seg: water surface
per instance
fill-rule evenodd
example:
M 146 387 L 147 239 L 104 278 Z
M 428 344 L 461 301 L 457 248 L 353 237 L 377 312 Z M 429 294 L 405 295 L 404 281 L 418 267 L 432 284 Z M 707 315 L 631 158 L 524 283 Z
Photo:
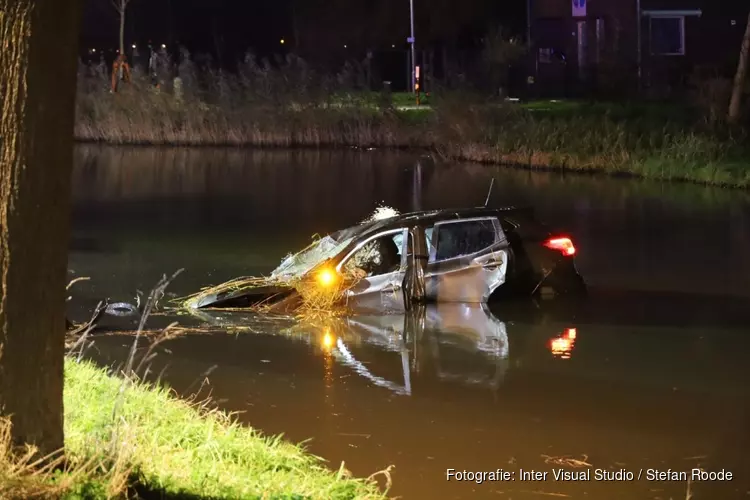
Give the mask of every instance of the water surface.
M 214 333 L 193 334 L 161 344 L 150 370 L 184 394 L 209 393 L 221 407 L 242 412 L 238 418 L 259 429 L 298 441 L 308 439 L 311 451 L 364 477 L 393 464 L 393 494 L 408 498 L 685 498 L 685 481 L 647 482 L 646 469 L 690 470 L 694 467 L 733 472 L 734 481 L 692 484 L 693 499 L 748 498 L 750 465 L 744 453 L 750 446 L 750 393 L 745 360 L 750 313 L 750 202 L 747 193 L 681 185 L 561 175 L 458 164 L 443 164 L 415 154 L 353 150 L 340 152 L 100 148 L 79 147 L 74 175 L 74 227 L 70 258 L 71 275 L 92 278 L 75 286 L 70 315 L 80 321 L 101 298 L 132 301 L 137 289 L 147 292 L 162 274 L 185 268 L 168 290 L 180 295 L 234 276 L 269 272 L 286 253 L 306 245 L 311 237 L 359 222 L 381 203 L 402 210 L 483 205 L 492 178 L 496 179 L 489 205 L 533 205 L 541 219 L 572 234 L 579 252 L 578 267 L 592 287 L 592 298 L 584 303 L 505 304 L 491 309 L 457 305 L 432 308 L 413 316 L 359 317 L 313 325 L 234 314 L 175 318 Z M 559 469 L 643 472 L 641 481 L 553 481 L 552 470 Z M 132 340 L 124 335 L 99 336 L 88 355 L 111 366 L 121 363 Z M 464 482 L 446 481 L 446 469 L 513 472 L 514 481 Z M 547 472 L 547 481 L 521 481 L 520 469 Z M 103 328 L 128 328 L 133 319 L 106 317 Z M 176 319 L 155 317 L 155 326 Z

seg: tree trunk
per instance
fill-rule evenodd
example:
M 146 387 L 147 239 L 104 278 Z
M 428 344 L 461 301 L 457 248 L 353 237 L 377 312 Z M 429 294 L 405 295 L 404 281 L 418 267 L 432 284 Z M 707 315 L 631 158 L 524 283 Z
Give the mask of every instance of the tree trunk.
M 746 29 L 743 37 L 738 65 L 733 84 L 732 94 L 728 114 L 728 123 L 736 123 L 740 116 L 740 108 L 742 93 L 743 93 L 748 62 L 748 52 L 750 52 L 750 14 L 748 14 L 748 19 Z
M 43 454 L 63 447 L 63 379 L 66 271 L 69 230 L 70 177 L 73 159 L 73 135 L 80 8 L 79 0 L 0 0 L 0 95 L 2 102 L 0 121 L 0 415 L 11 418 L 13 442 L 35 444 Z
M 126 4 L 124 0 L 120 0 L 119 7 L 120 20 L 119 31 L 119 46 L 120 54 L 124 56 L 125 54 L 125 44 L 124 42 L 125 24 Z

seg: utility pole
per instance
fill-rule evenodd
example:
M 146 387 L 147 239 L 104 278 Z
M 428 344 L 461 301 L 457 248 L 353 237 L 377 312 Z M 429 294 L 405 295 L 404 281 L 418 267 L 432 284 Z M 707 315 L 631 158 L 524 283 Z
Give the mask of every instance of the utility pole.
M 416 61 L 414 25 L 414 0 L 410 0 L 410 23 L 411 27 L 410 32 L 410 36 L 408 40 L 411 46 L 411 92 L 414 92 L 416 88 Z
M 637 53 L 636 51 L 637 59 L 637 88 L 640 93 L 642 82 L 642 17 L 641 2 L 640 0 L 636 0 L 637 29 Z
M 526 34 L 526 40 L 528 57 L 533 57 L 533 71 L 534 85 L 538 77 L 538 51 L 533 47 L 532 38 L 532 0 L 526 0 L 526 13 L 527 17 Z
M 531 0 L 526 0 L 526 11 L 527 19 L 526 32 L 527 30 L 526 37 L 526 41 L 528 50 L 531 50 L 532 41 L 531 39 L 532 13 L 531 4 Z

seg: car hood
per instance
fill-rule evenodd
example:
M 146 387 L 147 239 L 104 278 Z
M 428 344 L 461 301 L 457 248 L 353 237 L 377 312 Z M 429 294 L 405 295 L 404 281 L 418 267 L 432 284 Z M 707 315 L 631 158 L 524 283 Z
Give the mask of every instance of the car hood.
M 294 292 L 294 287 L 282 284 L 265 284 L 267 285 L 247 286 L 238 289 L 234 289 L 229 287 L 218 287 L 217 291 L 199 295 L 191 300 L 190 307 L 194 309 L 215 308 L 245 308 L 284 299 Z

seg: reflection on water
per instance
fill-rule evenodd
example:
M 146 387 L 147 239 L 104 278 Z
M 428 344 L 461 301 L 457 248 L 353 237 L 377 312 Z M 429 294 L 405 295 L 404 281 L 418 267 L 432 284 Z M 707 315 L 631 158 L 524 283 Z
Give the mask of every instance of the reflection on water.
M 576 341 L 577 333 L 577 328 L 567 328 L 563 334 L 550 340 L 550 349 L 553 355 L 562 359 L 570 359 Z
M 588 455 L 593 466 L 604 468 L 670 467 L 674 469 L 704 465 L 704 458 L 687 461 L 685 457 L 711 457 L 723 464 L 738 464 L 732 449 L 715 453 L 715 443 L 722 431 L 721 421 L 735 430 L 746 423 L 725 421 L 725 410 L 737 407 L 736 394 L 743 394 L 740 356 L 713 353 L 711 348 L 683 350 L 696 341 L 684 333 L 665 339 L 635 327 L 620 335 L 600 326 L 597 335 L 586 336 L 588 354 L 582 351 L 576 364 L 569 361 L 579 333 L 568 314 L 549 313 L 539 324 L 529 324 L 513 313 L 493 311 L 483 305 L 433 304 L 402 314 L 360 315 L 307 322 L 223 311 L 195 311 L 196 317 L 210 333 L 189 335 L 159 344 L 151 369 L 182 394 L 191 395 L 198 379 L 211 370 L 210 392 L 227 410 L 246 411 L 239 418 L 267 432 L 281 432 L 294 441 L 312 437 L 311 450 L 336 464 L 343 460 L 359 475 L 396 464 L 396 494 L 411 498 L 481 498 L 494 496 L 485 490 L 470 491 L 441 482 L 446 466 L 482 470 L 497 467 L 551 470 L 544 457 Z M 677 483 L 633 482 L 626 484 L 540 483 L 540 493 L 562 496 L 622 499 L 653 498 L 653 487 L 674 498 L 683 487 Z M 129 337 L 111 336 L 97 338 L 90 355 L 102 363 L 115 365 L 128 354 Z M 522 483 L 503 485 L 503 491 L 520 499 L 535 498 Z M 650 353 L 631 338 L 649 336 Z M 647 419 L 636 410 L 645 405 L 652 409 Z M 683 375 L 683 369 L 696 373 L 693 381 Z M 731 338 L 725 333 L 715 332 L 726 344 Z M 660 361 L 683 351 L 668 364 Z M 367 442 L 351 441 L 366 434 Z M 740 480 L 731 487 L 746 487 Z M 723 492 L 721 498 L 736 498 Z
M 477 385 L 497 389 L 501 383 L 508 368 L 509 344 L 506 323 L 494 316 L 485 304 L 460 304 L 447 303 L 421 306 L 404 314 L 360 315 L 330 318 L 323 327 L 302 322 L 280 330 L 285 334 L 316 345 L 328 361 L 330 356 L 343 366 L 377 386 L 386 388 L 398 395 L 412 395 L 412 371 L 421 372 L 430 366 L 436 379 L 470 385 Z M 365 346 L 400 356 L 401 363 L 400 381 L 376 374 L 370 366 L 357 357 Z M 192 313 L 216 328 L 226 328 L 235 322 L 238 315 L 226 312 L 202 310 Z

